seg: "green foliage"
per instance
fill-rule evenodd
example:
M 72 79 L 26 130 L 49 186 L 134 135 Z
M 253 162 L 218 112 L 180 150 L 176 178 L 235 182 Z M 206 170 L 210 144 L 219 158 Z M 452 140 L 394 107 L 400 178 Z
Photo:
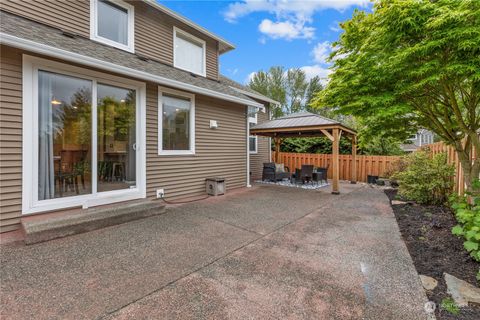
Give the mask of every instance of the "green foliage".
M 459 224 L 452 228 L 452 233 L 457 236 L 464 238 L 464 247 L 476 261 L 480 261 L 480 197 L 478 194 L 474 196 L 468 194 L 462 197 L 454 196 L 451 197 L 451 206 L 454 210 L 456 219 Z M 474 185 L 474 189 L 480 189 L 478 185 L 480 183 L 478 179 Z M 480 275 L 480 273 L 476 275 Z
M 359 145 L 362 154 L 371 155 L 402 155 L 406 153 L 400 148 L 401 141 L 395 138 L 391 137 L 373 137 L 367 140 L 362 138 L 361 135 L 359 141 Z
M 281 152 L 305 153 L 320 154 L 332 154 L 332 142 L 327 138 L 322 136 L 317 138 L 287 138 L 283 140 L 281 147 Z M 351 154 L 351 142 L 346 139 L 341 138 L 340 143 L 340 154 Z
M 453 186 L 454 166 L 447 164 L 447 156 L 444 152 L 431 157 L 429 153 L 425 151 L 418 151 L 406 156 L 405 161 L 406 166 L 405 170 L 396 173 L 392 177 L 399 183 L 399 194 L 405 198 L 423 204 L 443 204 L 447 199 L 452 190 Z
M 248 84 L 250 88 L 270 98 L 279 102 L 281 106 L 273 108 L 273 117 L 276 118 L 288 114 L 303 111 L 309 111 L 313 110 L 308 107 L 312 98 L 323 89 L 319 77 L 314 77 L 308 81 L 304 71 L 298 68 L 286 69 L 280 66 L 275 66 L 266 71 L 261 70 L 255 73 Z
M 372 12 L 356 11 L 351 19 L 340 25 L 344 31 L 334 44 L 335 50 L 332 54 L 333 70 L 327 87 L 319 93 L 312 103 L 315 108 L 335 107 L 337 112 L 352 115 L 360 119 L 365 130 L 362 137 L 394 137 L 403 141 L 419 127 L 430 129 L 444 141 L 455 147 L 464 171 L 467 189 L 480 170 L 480 139 L 477 133 L 480 128 L 480 0 L 376 0 Z M 476 157 L 471 157 L 471 145 L 476 147 Z M 472 164 L 471 158 L 477 158 Z
M 447 298 L 442 299 L 440 306 L 442 309 L 454 315 L 458 315 L 460 311 L 460 310 L 458 306 L 452 298 L 449 297 Z

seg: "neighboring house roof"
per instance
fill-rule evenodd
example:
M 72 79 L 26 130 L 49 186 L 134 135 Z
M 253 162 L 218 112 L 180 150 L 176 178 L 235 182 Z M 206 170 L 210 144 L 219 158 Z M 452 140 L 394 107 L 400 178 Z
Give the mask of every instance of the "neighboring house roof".
M 280 105 L 280 103 L 254 90 L 247 86 L 241 84 L 223 75 L 219 75 L 220 82 L 221 82 L 227 85 L 228 85 L 241 93 L 253 98 L 270 103 L 277 105 Z
M 255 107 L 264 108 L 264 106 L 227 85 L 211 79 L 194 75 L 190 73 L 156 61 L 93 41 L 87 38 L 66 33 L 58 29 L 41 24 L 0 10 L 0 43 L 52 57 L 80 63 L 89 66 L 172 87 Z
M 335 120 L 330 119 L 317 114 L 315 114 L 308 112 L 301 112 L 292 114 L 278 118 L 253 126 L 252 129 L 262 129 L 285 128 L 302 127 L 319 126 L 317 127 L 326 126 L 339 125 L 353 131 L 355 131 L 345 126 L 341 123 Z
M 217 40 L 220 44 L 219 48 L 220 54 L 222 54 L 234 49 L 235 49 L 235 46 L 221 37 L 214 34 L 209 31 L 201 26 L 195 23 L 189 19 L 175 12 L 163 5 L 159 3 L 155 0 L 142 0 L 146 3 L 153 7 L 174 18 L 175 19 L 180 21 L 213 39 Z

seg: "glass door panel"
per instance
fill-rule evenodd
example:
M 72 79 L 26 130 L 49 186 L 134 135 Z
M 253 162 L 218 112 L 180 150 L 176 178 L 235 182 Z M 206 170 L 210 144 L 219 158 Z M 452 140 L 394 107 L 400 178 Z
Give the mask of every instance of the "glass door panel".
M 98 84 L 97 89 L 97 98 L 98 102 L 97 109 L 97 189 L 98 192 L 132 188 L 136 187 L 136 91 L 104 84 Z
M 92 89 L 92 81 L 64 75 L 39 70 L 38 77 L 38 200 L 44 200 L 92 193 L 91 165 L 92 149 L 91 115 L 92 105 L 91 101 Z

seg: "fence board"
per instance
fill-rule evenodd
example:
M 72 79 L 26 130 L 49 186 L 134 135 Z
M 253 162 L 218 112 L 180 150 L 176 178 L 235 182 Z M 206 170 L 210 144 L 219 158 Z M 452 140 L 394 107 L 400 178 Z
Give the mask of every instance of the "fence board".
M 372 156 L 356 155 L 357 169 L 357 181 L 362 182 L 367 182 L 367 175 L 376 175 L 381 176 L 391 167 L 394 162 L 401 158 L 400 156 Z M 317 167 L 329 167 L 328 174 L 328 179 L 332 178 L 331 161 L 332 163 L 332 155 L 328 154 L 315 154 L 287 153 L 281 152 L 279 156 L 280 162 L 285 164 L 293 172 L 296 168 L 300 169 L 302 164 L 311 164 Z M 340 155 L 339 159 L 340 177 L 341 180 L 352 180 L 351 173 L 352 155 Z
M 370 175 L 380 176 L 384 175 L 386 171 L 390 169 L 395 162 L 401 158 L 400 156 L 374 156 L 356 155 L 357 169 L 357 181 L 362 182 L 367 182 L 367 176 Z M 314 154 L 286 153 L 282 152 L 280 155 L 280 162 L 285 164 L 293 172 L 296 168 L 300 169 L 302 164 L 311 164 L 317 167 L 329 167 L 328 174 L 328 178 L 332 179 L 332 172 L 331 167 L 332 155 L 328 154 Z M 461 165 L 454 148 L 441 142 L 435 143 L 423 146 L 422 149 L 428 149 L 432 155 L 445 152 L 447 155 L 447 163 L 455 165 L 454 190 L 459 194 L 463 194 L 465 190 L 465 184 Z M 341 180 L 352 180 L 351 171 L 352 155 L 340 155 L 339 159 L 340 177 Z M 472 149 L 472 162 L 475 154 Z

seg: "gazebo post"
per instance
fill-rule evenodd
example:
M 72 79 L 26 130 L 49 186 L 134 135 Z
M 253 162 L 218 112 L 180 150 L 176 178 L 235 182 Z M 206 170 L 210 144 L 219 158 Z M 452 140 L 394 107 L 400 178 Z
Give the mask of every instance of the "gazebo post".
M 351 173 L 351 184 L 356 184 L 357 182 L 357 165 L 356 161 L 357 149 L 357 137 L 354 135 L 352 138 L 352 154 Z
M 280 157 L 280 151 L 281 139 L 277 137 L 274 138 L 275 146 L 275 163 L 279 163 Z
M 340 137 L 339 134 L 339 130 L 338 128 L 334 128 L 332 129 L 333 135 L 332 156 L 332 169 L 333 173 L 332 188 L 332 194 L 339 194 L 339 141 Z

